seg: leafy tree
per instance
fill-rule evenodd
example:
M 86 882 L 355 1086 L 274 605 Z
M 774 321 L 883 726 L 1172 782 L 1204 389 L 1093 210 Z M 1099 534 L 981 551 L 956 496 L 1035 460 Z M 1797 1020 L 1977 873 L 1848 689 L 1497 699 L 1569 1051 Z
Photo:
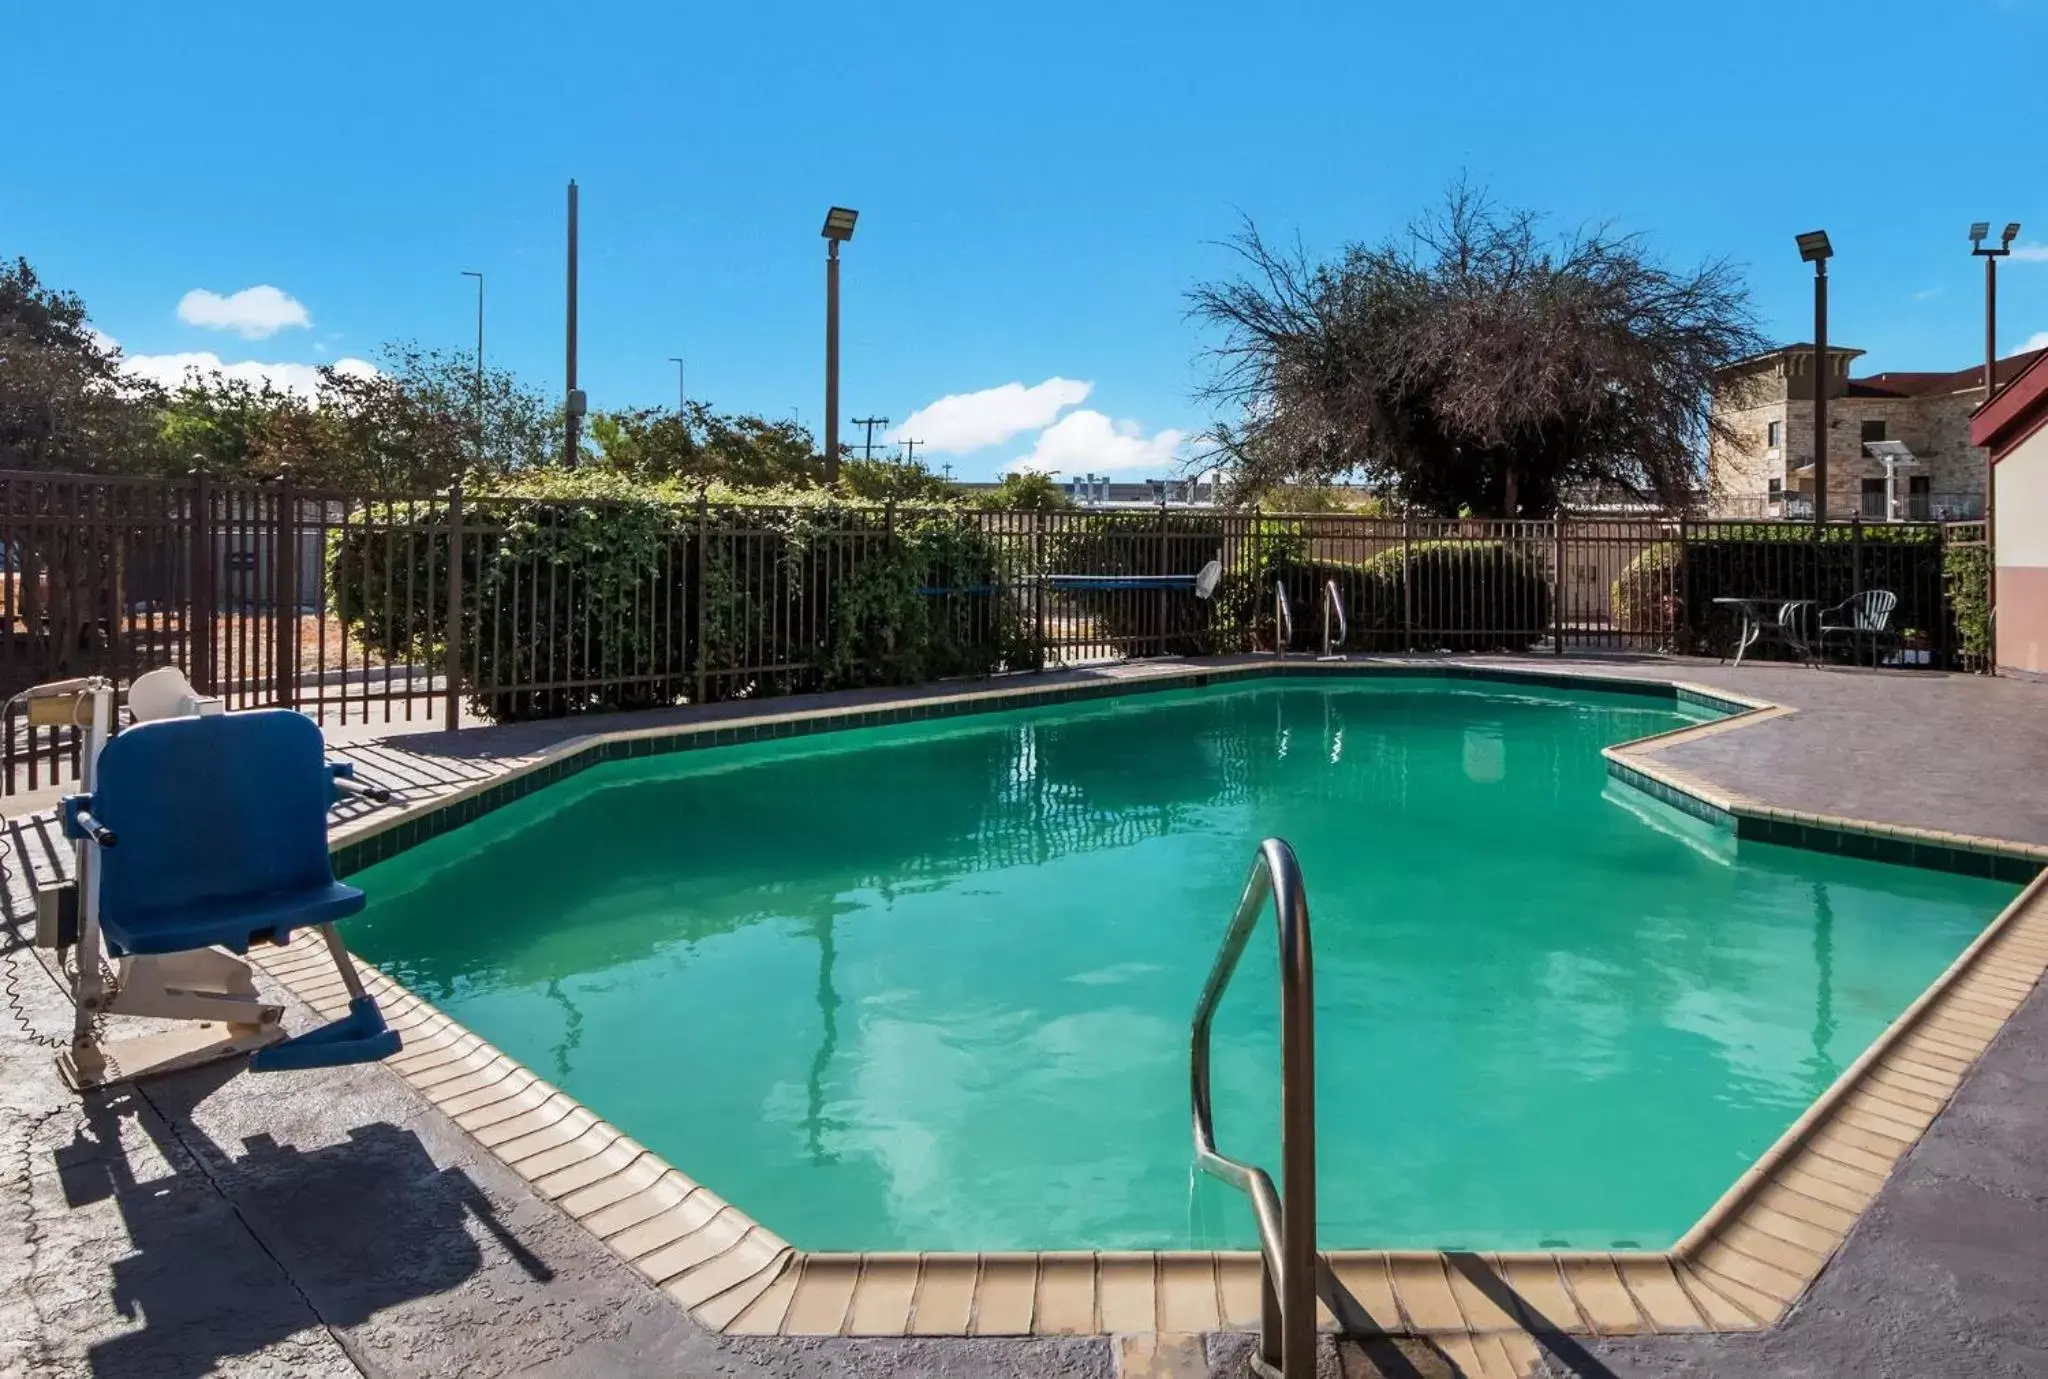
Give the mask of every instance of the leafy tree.
M 485 366 L 480 394 L 474 354 L 425 347 L 412 340 L 389 343 L 379 353 L 380 373 L 387 374 L 412 407 L 449 418 L 468 438 L 473 452 L 469 468 L 483 474 L 506 475 L 559 462 L 563 450 L 565 421 L 561 407 L 509 371 Z
M 839 487 L 851 497 L 864 501 L 938 505 L 950 504 L 958 500 L 959 492 L 950 481 L 919 462 L 901 463 L 886 459 L 865 459 L 847 455 L 841 457 Z
M 86 472 L 147 469 L 158 459 L 152 442 L 150 406 L 154 390 L 121 374 L 119 350 L 90 330 L 86 308 L 78 295 L 46 286 L 24 258 L 0 263 L 0 467 Z
M 717 413 L 704 403 L 692 401 L 684 412 L 649 408 L 600 413 L 589 418 L 585 433 L 598 450 L 596 462 L 607 469 L 648 480 L 675 479 L 701 486 L 712 484 L 749 488 L 806 487 L 822 483 L 823 465 L 811 433 L 793 421 Z
M 995 490 L 982 493 L 977 499 L 977 505 L 990 510 L 1013 511 L 1041 511 L 1063 509 L 1074 506 L 1072 501 L 1051 476 L 1037 471 L 1024 470 L 1005 474 Z
M 1640 238 L 1597 231 L 1547 238 L 1535 213 L 1500 209 L 1470 187 L 1457 185 L 1441 208 L 1380 245 L 1352 244 L 1330 262 L 1269 244 L 1250 221 L 1231 243 L 1247 267 L 1236 279 L 1199 284 L 1189 295 L 1192 316 L 1220 330 L 1207 396 L 1243 413 L 1213 437 L 1241 492 L 1355 475 L 1426 512 L 1499 514 L 1552 511 L 1567 486 L 1598 483 L 1672 506 L 1685 504 L 1698 481 L 1708 436 L 1722 425 L 1709 407 L 1714 371 L 1764 347 L 1741 277 L 1724 261 L 1677 272 L 1655 263 Z

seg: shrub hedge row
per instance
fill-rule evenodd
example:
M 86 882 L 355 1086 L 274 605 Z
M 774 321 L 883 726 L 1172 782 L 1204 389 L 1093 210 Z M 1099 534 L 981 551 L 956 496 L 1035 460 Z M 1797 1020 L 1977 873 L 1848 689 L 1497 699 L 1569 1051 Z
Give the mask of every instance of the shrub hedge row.
M 1707 535 L 1649 545 L 1622 569 L 1610 592 L 1616 628 L 1678 651 L 1709 655 L 1726 650 L 1735 620 L 1713 603 L 1716 598 L 1808 599 L 1829 607 L 1863 590 L 1885 589 L 1899 596 L 1892 629 L 1938 640 L 1946 635 L 1942 548 L 1938 529 L 1926 526 L 1831 526 L 1820 532 L 1798 524 L 1714 524 Z M 1784 654 L 1776 648 L 1758 647 L 1761 654 Z

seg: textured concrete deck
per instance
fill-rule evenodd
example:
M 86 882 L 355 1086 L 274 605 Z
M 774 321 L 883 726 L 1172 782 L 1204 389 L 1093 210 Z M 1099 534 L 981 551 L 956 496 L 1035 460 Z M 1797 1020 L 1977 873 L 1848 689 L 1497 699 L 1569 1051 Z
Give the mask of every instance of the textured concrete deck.
M 61 1036 L 69 1011 L 38 958 L 0 938 L 14 1012 L 0 1032 L 0 1200 L 10 1222 L 0 1245 L 0 1373 L 198 1374 L 235 1373 L 1109 1374 L 1123 1357 L 1128 1374 L 1241 1373 L 1242 1340 L 973 1342 L 742 1341 L 712 1337 L 382 1067 L 248 1079 L 204 1071 L 81 1103 L 61 1090 L 37 1037 Z M 1792 1317 L 1761 1337 L 1607 1341 L 1555 1337 L 1543 1362 L 1558 1375 L 2048 1373 L 2041 1211 L 2048 1184 L 2038 1147 L 2048 1126 L 2048 1004 L 2036 993 L 1904 1164 Z M 1795 716 L 1669 749 L 1673 764 L 1733 791 L 1798 809 L 2048 843 L 2048 811 L 2036 782 L 2048 777 L 2048 686 L 1960 678 L 1700 664 L 1599 664 L 1601 672 L 1684 678 L 1790 704 Z M 660 721 L 641 715 L 342 745 L 364 773 L 426 798 L 493 775 L 574 735 Z M 1344 1356 L 1345 1373 L 1450 1374 L 1451 1358 L 1427 1345 L 1380 1343 Z M 44 837 L 16 832 L 15 872 L 38 864 Z M 751 703 L 674 716 L 681 723 L 762 711 Z M 821 697 L 814 705 L 902 700 L 898 692 Z M 10 886 L 9 917 L 24 916 L 18 882 Z M 1138 665 L 1085 676 L 1158 674 Z

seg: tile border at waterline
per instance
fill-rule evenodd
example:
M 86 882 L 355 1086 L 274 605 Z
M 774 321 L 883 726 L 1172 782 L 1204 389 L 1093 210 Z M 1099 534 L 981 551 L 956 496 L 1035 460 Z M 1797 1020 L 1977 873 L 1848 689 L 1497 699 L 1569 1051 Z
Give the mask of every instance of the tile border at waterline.
M 802 1253 L 394 981 L 366 966 L 366 977 L 407 1042 L 391 1069 L 710 1329 L 739 1335 L 950 1336 L 1111 1334 L 1254 1329 L 1259 1266 L 1255 1252 Z M 1347 1330 L 1428 1336 L 1473 1374 L 1518 1374 L 1536 1352 L 1529 1331 L 1593 1335 L 1759 1329 L 1776 1322 L 1820 1271 L 1890 1171 L 1939 1112 L 1977 1055 L 2048 967 L 2048 879 L 2037 878 L 1669 1251 L 1469 1254 L 1327 1250 Z M 380 825 L 337 831 L 336 854 L 356 847 L 353 871 L 604 759 L 1280 675 L 1391 674 L 1616 689 L 1690 701 L 1731 716 L 1607 750 L 1616 777 L 1730 828 L 1797 827 L 1795 847 L 1822 833 L 2040 864 L 2048 849 L 1774 810 L 1647 758 L 1665 746 L 1793 711 L 1683 682 L 1468 665 L 1352 662 L 1197 666 L 1091 685 L 985 690 L 895 706 L 776 715 L 692 729 L 660 728 L 578 739 Z M 341 1014 L 347 999 L 325 958 L 302 947 L 251 952 L 269 973 L 324 1015 Z
M 1776 707 L 1763 702 L 1683 682 L 1455 663 L 1355 660 L 1338 662 L 1304 661 L 1179 665 L 1153 673 L 1059 686 L 1000 687 L 919 698 L 888 706 L 767 712 L 736 721 L 622 730 L 570 739 L 534 757 L 508 759 L 504 771 L 395 813 L 371 813 L 337 827 L 333 860 L 337 875 L 346 876 L 493 811 L 517 799 L 606 762 L 849 730 L 1265 679 L 1326 677 L 1452 679 L 1615 692 L 1682 703 L 1731 716 L 1699 727 L 1715 728 Z

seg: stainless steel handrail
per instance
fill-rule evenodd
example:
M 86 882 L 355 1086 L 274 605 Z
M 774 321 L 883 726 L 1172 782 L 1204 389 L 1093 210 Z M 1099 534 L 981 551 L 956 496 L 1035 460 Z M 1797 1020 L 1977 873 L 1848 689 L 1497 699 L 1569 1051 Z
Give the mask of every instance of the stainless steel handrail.
M 1336 581 L 1330 578 L 1326 583 L 1323 593 L 1323 640 L 1322 655 L 1327 658 L 1338 648 L 1342 647 L 1348 638 L 1348 624 L 1343 607 L 1342 597 Z M 1337 637 L 1333 643 L 1330 636 L 1331 615 L 1334 610 L 1337 626 Z
M 1294 627 L 1290 604 L 1283 581 L 1275 581 L 1276 654 L 1284 657 L 1294 638 Z
M 1191 1101 L 1196 1166 L 1250 1195 L 1261 1248 L 1261 1321 L 1254 1370 L 1283 1379 L 1311 1379 L 1315 1372 L 1316 1308 L 1316 1161 L 1314 1095 L 1313 957 L 1305 889 L 1296 856 L 1282 839 L 1268 838 L 1262 843 L 1196 1009 L 1191 1032 Z M 1210 1081 L 1210 1034 L 1215 1010 L 1270 895 L 1274 904 L 1281 978 L 1282 1195 L 1264 1170 L 1220 1154 L 1215 1147 Z

